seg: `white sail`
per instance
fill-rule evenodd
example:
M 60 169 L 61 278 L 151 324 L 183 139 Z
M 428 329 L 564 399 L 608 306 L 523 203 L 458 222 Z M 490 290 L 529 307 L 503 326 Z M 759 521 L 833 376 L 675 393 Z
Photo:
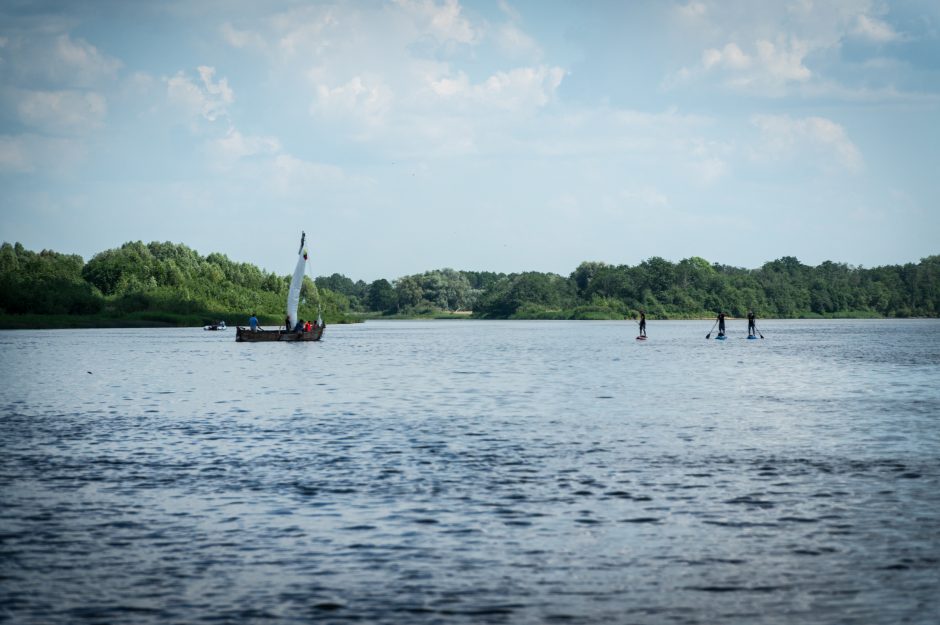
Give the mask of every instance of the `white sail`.
M 298 307 L 307 258 L 307 251 L 304 246 L 305 238 L 305 233 L 302 233 L 302 237 L 296 266 L 292 278 L 288 294 L 287 303 L 287 315 L 291 329 L 295 326 L 298 320 Z

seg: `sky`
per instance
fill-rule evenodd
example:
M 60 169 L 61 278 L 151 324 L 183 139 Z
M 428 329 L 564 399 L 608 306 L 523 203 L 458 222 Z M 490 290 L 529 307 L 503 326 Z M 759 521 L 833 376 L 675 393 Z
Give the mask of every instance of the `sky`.
M 319 2 L 234 0 L 50 2 L 6 0 L 0 5 L 0 240 L 90 257 L 129 241 L 170 241 L 284 274 L 291 271 L 301 230 L 306 231 L 313 275 L 341 273 L 355 280 L 391 279 L 440 268 L 510 272 L 547 271 L 568 275 L 584 260 L 633 265 L 655 255 L 675 262 L 692 256 L 749 269 L 788 255 L 814 266 L 828 259 L 866 267 L 913 262 L 940 252 L 940 7 L 935 0 L 612 1 L 412 0 Z

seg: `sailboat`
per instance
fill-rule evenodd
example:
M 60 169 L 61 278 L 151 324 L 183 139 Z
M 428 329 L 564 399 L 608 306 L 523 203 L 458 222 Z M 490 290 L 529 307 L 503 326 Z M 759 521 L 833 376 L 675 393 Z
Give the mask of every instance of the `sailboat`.
M 265 330 L 259 327 L 255 330 L 241 326 L 237 326 L 236 337 L 236 342 L 293 341 L 317 341 L 321 339 L 325 327 L 318 310 L 318 318 L 311 331 L 294 330 L 298 322 L 298 307 L 300 300 L 300 294 L 308 256 L 305 246 L 305 234 L 303 231 L 296 263 L 290 286 L 288 291 L 285 324 L 285 329 Z

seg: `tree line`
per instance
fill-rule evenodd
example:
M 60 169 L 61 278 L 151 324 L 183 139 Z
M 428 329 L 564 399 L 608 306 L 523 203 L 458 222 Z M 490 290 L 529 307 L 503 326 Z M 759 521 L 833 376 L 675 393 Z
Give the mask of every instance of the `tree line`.
M 319 311 L 329 324 L 370 316 L 402 316 L 471 315 L 476 318 L 557 319 L 618 319 L 635 316 L 640 309 L 652 318 L 688 318 L 713 316 L 719 310 L 738 317 L 753 309 L 759 316 L 780 318 L 870 316 L 898 317 L 937 316 L 940 311 L 940 256 L 934 255 L 915 263 L 868 268 L 827 261 L 814 268 L 793 257 L 779 258 L 753 270 L 728 266 L 693 257 L 675 263 L 656 256 L 633 266 L 584 261 L 568 276 L 542 272 L 502 273 L 440 269 L 391 280 L 355 281 L 341 274 L 304 279 L 300 317 L 313 319 Z M 291 276 L 266 272 L 251 264 L 234 262 L 218 252 L 203 256 L 182 244 L 136 241 L 97 254 L 85 263 L 81 257 L 47 250 L 32 252 L 18 243 L 0 245 L 0 311 L 8 320 L 11 315 L 55 315 L 195 326 L 217 318 L 240 324 L 253 311 L 266 324 L 280 324 Z
M 273 325 L 283 323 L 290 277 L 262 271 L 253 264 L 233 262 L 222 254 L 214 253 L 204 256 L 182 244 L 136 241 L 99 253 L 86 262 L 79 256 L 44 250 L 39 253 L 27 250 L 20 244 L 3 243 L 0 247 L 0 311 L 6 315 L 48 315 L 97 317 L 105 326 L 109 320 L 146 324 L 195 325 L 222 319 L 228 322 L 246 323 L 248 315 L 255 312 L 263 322 Z M 345 297 L 331 292 L 320 292 L 312 280 L 305 276 L 298 313 L 301 318 L 314 319 L 319 311 L 327 322 L 345 321 L 350 307 Z
M 940 311 L 940 256 L 932 256 L 915 263 L 866 269 L 828 260 L 813 268 L 790 256 L 771 261 L 756 269 L 746 269 L 709 262 L 697 256 L 676 263 L 654 256 L 634 266 L 583 261 L 569 276 L 540 272 L 504 273 L 437 270 L 401 278 L 391 283 L 382 278 L 371 283 L 355 282 L 340 274 L 317 278 L 315 284 L 346 296 L 353 310 L 409 315 L 440 311 L 470 311 L 477 318 L 572 319 L 616 319 L 635 316 L 641 309 L 649 316 L 666 319 L 709 317 L 721 310 L 733 316 L 744 316 L 750 310 L 763 317 L 791 318 L 808 317 L 888 317 L 937 316 Z

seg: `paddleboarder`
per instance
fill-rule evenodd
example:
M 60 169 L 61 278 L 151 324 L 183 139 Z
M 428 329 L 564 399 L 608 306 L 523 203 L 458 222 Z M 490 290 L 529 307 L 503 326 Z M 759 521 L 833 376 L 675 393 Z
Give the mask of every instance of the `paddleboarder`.
M 756 333 L 756 317 L 754 311 L 749 311 L 747 316 L 748 322 L 748 335 L 753 337 Z
M 725 332 L 725 313 L 720 311 L 717 317 L 718 327 L 718 337 L 724 336 Z
M 640 311 L 639 330 L 639 336 L 646 337 L 646 319 L 644 311 Z

